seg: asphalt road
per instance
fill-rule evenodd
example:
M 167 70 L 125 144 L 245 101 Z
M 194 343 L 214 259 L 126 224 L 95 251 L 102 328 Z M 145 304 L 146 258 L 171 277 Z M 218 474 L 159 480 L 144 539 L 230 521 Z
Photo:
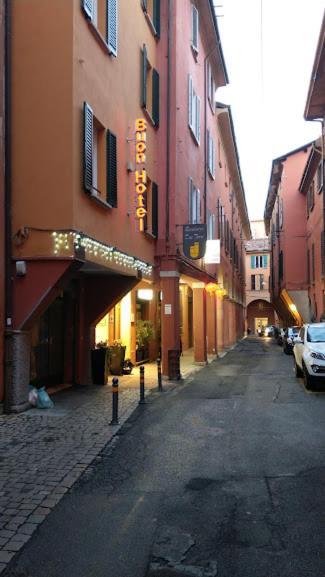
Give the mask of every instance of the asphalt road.
M 266 339 L 246 339 L 226 356 L 203 369 L 189 382 L 168 393 L 157 395 L 137 410 L 118 435 L 49 516 L 3 575 L 12 577 L 325 577 L 325 395 L 307 394 L 301 381 L 295 379 L 292 369 L 292 357 L 285 356 L 277 345 Z

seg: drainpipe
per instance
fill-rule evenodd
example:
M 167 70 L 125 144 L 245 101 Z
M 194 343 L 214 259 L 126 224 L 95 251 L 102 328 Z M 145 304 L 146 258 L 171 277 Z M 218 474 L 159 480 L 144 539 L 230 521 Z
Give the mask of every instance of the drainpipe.
M 165 207 L 166 213 L 166 220 L 165 224 L 166 228 L 165 235 L 166 233 L 166 252 L 168 252 L 170 229 L 169 231 L 170 224 L 169 220 L 170 180 L 170 123 L 171 111 L 170 107 L 171 95 L 171 61 L 172 39 L 171 29 L 172 13 L 172 4 L 171 0 L 168 0 L 168 12 L 167 35 L 167 115 L 166 120 L 167 124 L 166 131 L 166 153 L 167 157 L 166 170 L 166 203 Z
M 4 127 L 5 157 L 5 229 L 5 330 L 10 330 L 12 323 L 12 282 L 11 259 L 11 236 L 12 238 L 11 207 L 12 203 L 11 196 L 11 100 L 11 0 L 4 0 L 4 22 L 5 27 L 4 50 L 5 76 L 5 89 L 4 93 L 5 111 Z M 5 389 L 5 400 L 7 396 L 6 391 L 7 379 L 6 362 L 5 365 L 5 373 L 4 377 Z M 7 343 L 5 339 L 5 348 Z

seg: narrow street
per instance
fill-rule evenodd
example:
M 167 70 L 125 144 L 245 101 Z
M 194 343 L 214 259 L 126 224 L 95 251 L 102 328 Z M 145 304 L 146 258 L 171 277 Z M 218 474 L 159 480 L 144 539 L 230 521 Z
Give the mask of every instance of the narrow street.
M 7 577 L 168 577 L 184 576 L 195 577 L 320 577 L 325 576 L 325 494 L 323 489 L 325 481 L 325 395 L 306 394 L 301 381 L 294 379 L 291 356 L 285 355 L 272 339 L 248 338 L 223 358 L 206 367 L 187 382 L 138 408 L 113 440 L 59 503 L 3 574 Z

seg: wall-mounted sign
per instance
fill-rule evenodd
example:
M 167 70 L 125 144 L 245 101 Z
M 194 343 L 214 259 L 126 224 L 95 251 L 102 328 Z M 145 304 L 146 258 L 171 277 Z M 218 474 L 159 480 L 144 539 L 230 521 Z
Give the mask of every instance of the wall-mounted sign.
M 206 246 L 207 232 L 206 224 L 190 224 L 183 226 L 183 251 L 185 256 L 193 260 L 202 259 L 205 254 L 206 250 Z
M 165 303 L 164 308 L 165 315 L 171 315 L 172 313 L 172 305 L 170 304 L 166 304 Z
M 206 243 L 206 251 L 204 256 L 204 260 L 206 264 L 220 264 L 220 240 L 218 239 L 208 239 Z
M 139 223 L 139 229 L 142 233 L 145 229 L 145 219 L 147 214 L 146 203 L 147 184 L 146 163 L 146 134 L 147 124 L 145 119 L 137 119 L 135 123 L 136 168 L 135 173 L 136 206 L 136 217 Z

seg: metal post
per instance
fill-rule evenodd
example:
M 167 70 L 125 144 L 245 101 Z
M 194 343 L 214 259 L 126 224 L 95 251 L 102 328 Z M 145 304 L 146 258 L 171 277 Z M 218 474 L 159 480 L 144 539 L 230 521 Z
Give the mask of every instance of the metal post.
M 118 414 L 118 396 L 119 394 L 118 389 L 119 381 L 117 377 L 112 378 L 112 396 L 113 394 L 112 403 L 112 419 L 110 423 L 111 426 L 120 424 L 119 423 Z
M 140 397 L 139 404 L 144 404 L 145 402 L 145 387 L 144 376 L 145 368 L 142 364 L 140 367 Z
M 159 358 L 157 359 L 157 363 L 158 381 L 158 391 L 161 392 L 163 391 L 162 383 L 161 366 L 161 359 Z

